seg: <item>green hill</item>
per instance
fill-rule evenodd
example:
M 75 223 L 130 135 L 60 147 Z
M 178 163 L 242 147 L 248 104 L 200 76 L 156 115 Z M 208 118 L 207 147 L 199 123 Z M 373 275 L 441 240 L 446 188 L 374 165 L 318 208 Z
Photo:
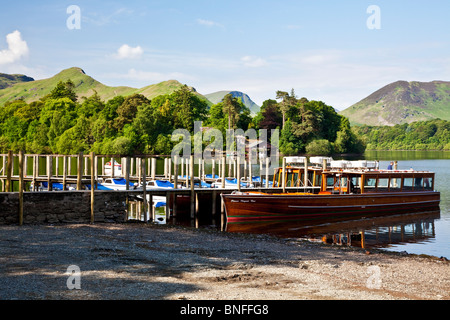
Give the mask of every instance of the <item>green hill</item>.
M 257 104 L 252 101 L 248 95 L 239 91 L 217 91 L 219 92 L 209 93 L 211 94 L 207 94 L 204 96 L 214 104 L 218 103 L 222 101 L 225 95 L 231 93 L 233 97 L 239 98 L 242 100 L 243 104 L 247 106 L 250 110 L 252 114 L 255 114 L 259 112 L 260 108 Z
M 8 74 L 0 73 L 0 89 L 4 89 L 5 88 L 10 87 L 15 84 L 25 82 L 34 81 L 34 79 L 30 77 L 24 76 L 26 75 L 16 74 L 11 74 L 13 75 Z
M 397 124 L 410 123 L 417 121 L 424 121 L 439 118 L 445 120 L 450 120 L 450 82 L 441 81 L 423 82 L 417 82 L 397 81 L 386 86 L 376 91 L 364 99 L 339 113 L 348 117 L 351 123 L 357 125 L 371 125 L 375 126 L 386 125 L 392 126 Z
M 95 90 L 102 100 L 106 101 L 118 95 L 127 96 L 135 93 L 139 93 L 150 99 L 159 95 L 165 94 L 169 94 L 177 90 L 183 86 L 179 81 L 173 80 L 166 81 L 156 84 L 151 85 L 138 89 L 124 86 L 112 87 L 104 85 L 86 74 L 81 68 L 73 67 L 62 71 L 51 78 L 32 81 L 32 77 L 29 82 L 20 82 L 16 80 L 13 84 L 11 79 L 7 87 L 0 89 L 0 105 L 12 100 L 23 99 L 28 103 L 38 100 L 48 94 L 57 84 L 60 80 L 64 82 L 70 79 L 74 84 L 76 93 L 79 98 L 92 96 Z M 191 90 L 201 98 L 207 100 L 207 99 L 198 93 L 191 86 Z M 209 105 L 211 104 L 208 100 Z

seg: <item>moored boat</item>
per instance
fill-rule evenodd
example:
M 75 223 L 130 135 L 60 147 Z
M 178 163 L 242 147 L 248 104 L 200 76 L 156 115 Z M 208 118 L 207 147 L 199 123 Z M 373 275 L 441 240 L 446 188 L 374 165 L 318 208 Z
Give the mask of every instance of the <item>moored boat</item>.
M 276 221 L 282 222 L 339 217 L 368 216 L 430 211 L 439 209 L 440 193 L 434 190 L 435 173 L 427 171 L 399 170 L 379 170 L 377 163 L 351 163 L 334 163 L 334 167 L 285 167 L 284 171 L 280 168 L 276 169 L 274 176 L 274 186 L 281 187 L 280 183 L 284 183 L 284 187 L 295 187 L 304 192 L 263 193 L 259 192 L 237 192 L 228 195 L 222 194 L 225 206 L 227 218 L 227 224 Z M 358 167 L 365 164 L 367 167 Z

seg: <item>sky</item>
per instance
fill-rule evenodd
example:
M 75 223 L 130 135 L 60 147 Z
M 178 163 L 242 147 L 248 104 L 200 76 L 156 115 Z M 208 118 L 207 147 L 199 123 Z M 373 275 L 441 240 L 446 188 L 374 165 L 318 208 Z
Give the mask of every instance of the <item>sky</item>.
M 66 68 L 80 67 L 90 76 L 106 85 L 140 88 L 163 81 L 174 79 L 193 87 L 202 95 L 224 90 L 244 91 L 260 106 L 266 99 L 275 99 L 277 90 L 290 92 L 292 88 L 297 96 L 322 101 L 339 110 L 343 110 L 384 86 L 397 80 L 416 81 L 450 80 L 450 0 L 389 0 L 315 0 L 276 1 L 260 0 L 193 0 L 189 1 L 169 0 L 107 1 L 87 0 L 17 1 L 2 2 L 0 14 L 0 72 L 25 74 L 37 80 L 51 77 Z

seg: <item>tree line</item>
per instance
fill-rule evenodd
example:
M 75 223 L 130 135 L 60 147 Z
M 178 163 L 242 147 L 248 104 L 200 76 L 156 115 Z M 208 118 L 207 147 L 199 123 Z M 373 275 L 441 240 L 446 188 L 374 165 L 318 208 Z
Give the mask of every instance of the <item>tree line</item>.
M 450 122 L 445 120 L 435 119 L 431 120 L 414 122 L 409 124 L 404 124 L 392 126 L 360 126 L 352 128 L 356 135 L 363 137 L 364 142 L 369 150 L 450 150 Z
M 173 147 L 177 142 L 171 141 L 171 134 L 176 129 L 185 129 L 194 134 L 194 121 L 202 121 L 203 127 L 209 127 L 221 130 L 225 135 L 226 129 L 268 129 L 269 135 L 272 129 L 279 129 L 279 150 L 284 155 L 310 154 L 319 155 L 329 155 L 333 153 L 364 153 L 366 143 L 353 131 L 347 118 L 338 114 L 334 108 L 320 101 L 310 101 L 305 98 L 297 98 L 293 90 L 289 93 L 278 90 L 275 101 L 271 99 L 264 101 L 259 113 L 252 117 L 249 109 L 239 100 L 228 93 L 221 102 L 211 106 L 185 86 L 170 94 L 160 95 L 151 100 L 140 94 L 126 96 L 117 96 L 107 101 L 102 101 L 97 93 L 89 97 L 77 98 L 72 81 L 59 82 L 47 96 L 30 103 L 20 100 L 6 102 L 0 109 L 0 152 L 23 150 L 28 153 L 51 154 L 73 154 L 93 151 L 99 154 L 170 154 Z

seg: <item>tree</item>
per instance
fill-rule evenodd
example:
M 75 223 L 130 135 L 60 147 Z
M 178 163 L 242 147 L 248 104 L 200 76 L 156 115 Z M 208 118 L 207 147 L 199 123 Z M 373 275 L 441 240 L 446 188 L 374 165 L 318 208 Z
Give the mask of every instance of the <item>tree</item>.
M 114 125 L 117 130 L 121 131 L 125 125 L 131 123 L 136 115 L 139 106 L 146 104 L 150 104 L 152 102 L 144 96 L 140 94 L 134 94 L 124 99 L 126 100 L 117 108 L 117 117 L 114 121 Z
M 50 92 L 50 94 L 44 97 L 44 100 L 49 99 L 47 98 L 53 99 L 68 98 L 74 102 L 78 101 L 77 100 L 77 96 L 74 90 L 75 86 L 73 82 L 70 79 L 65 82 L 61 81 L 59 81 L 55 88 Z
M 237 99 L 233 97 L 231 93 L 228 93 L 223 99 L 222 105 L 223 109 L 223 113 L 228 116 L 228 129 L 234 129 L 236 124 L 239 119 L 239 107 L 237 101 Z
M 291 107 L 295 105 L 297 101 L 294 91 L 294 89 L 292 89 L 290 94 L 284 91 L 277 91 L 276 93 L 276 97 L 277 99 L 281 99 L 283 100 L 279 103 L 279 107 L 282 114 L 282 127 L 283 129 L 286 121 L 286 114 L 290 111 Z
M 306 153 L 310 155 L 321 156 L 327 156 L 332 154 L 332 146 L 330 142 L 328 140 L 324 139 L 317 139 L 319 140 L 314 140 L 309 143 L 306 147 Z

